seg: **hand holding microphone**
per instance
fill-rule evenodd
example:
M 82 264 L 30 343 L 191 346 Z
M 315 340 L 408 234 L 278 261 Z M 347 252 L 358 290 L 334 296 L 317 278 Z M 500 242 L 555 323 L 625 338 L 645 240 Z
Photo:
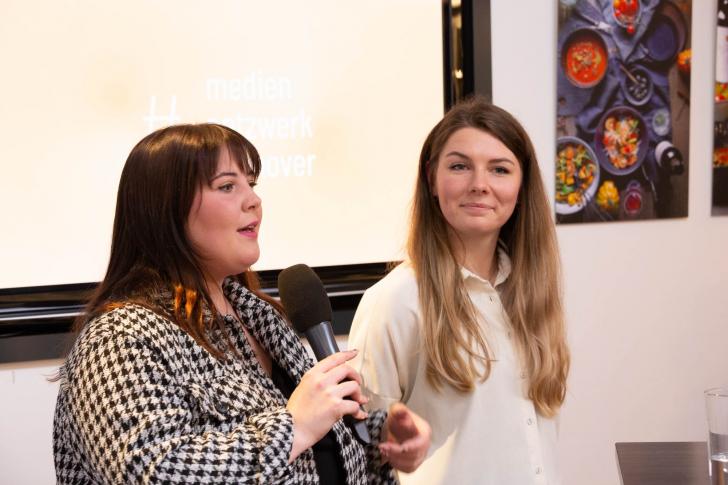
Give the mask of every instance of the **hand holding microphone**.
M 291 396 L 287 407 L 294 420 L 294 449 L 291 454 L 291 459 L 323 437 L 332 427 L 334 423 L 343 417 L 357 439 L 367 445 L 371 440 L 364 420 L 366 414 L 359 406 L 367 401 L 360 390 L 360 376 L 345 363 L 355 356 L 356 352 L 339 352 L 330 323 L 332 313 L 329 299 L 320 280 L 308 266 L 300 264 L 284 269 L 278 277 L 279 296 L 287 314 L 296 330 L 305 334 L 319 363 L 307 372 Z
M 302 452 L 317 443 L 333 426 L 342 417 L 351 415 L 358 419 L 364 419 L 368 415 L 359 407 L 367 401 L 361 392 L 359 385 L 360 376 L 345 363 L 356 356 L 356 351 L 336 353 L 320 361 L 306 373 L 289 398 L 287 408 L 293 417 L 294 431 L 294 442 L 290 457 L 291 462 Z

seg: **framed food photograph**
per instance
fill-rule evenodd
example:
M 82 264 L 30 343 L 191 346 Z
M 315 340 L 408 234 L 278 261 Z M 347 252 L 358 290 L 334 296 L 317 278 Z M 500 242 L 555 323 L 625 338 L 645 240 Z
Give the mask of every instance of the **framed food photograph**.
M 601 222 L 686 217 L 688 204 L 690 61 L 691 0 L 557 0 L 558 15 L 557 68 L 557 135 L 555 159 L 555 209 L 557 223 Z
M 728 215 L 728 0 L 718 0 L 716 31 L 715 85 L 714 110 L 714 145 L 712 161 L 712 215 Z

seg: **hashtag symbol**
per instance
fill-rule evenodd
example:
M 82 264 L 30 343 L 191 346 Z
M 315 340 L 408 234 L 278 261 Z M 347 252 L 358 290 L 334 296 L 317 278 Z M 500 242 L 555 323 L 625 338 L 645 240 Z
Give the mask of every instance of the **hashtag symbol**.
M 152 131 L 160 127 L 178 123 L 180 119 L 176 112 L 176 95 L 171 95 L 169 110 L 167 114 L 157 114 L 157 97 L 154 95 L 150 96 L 149 112 L 143 119 L 147 126 L 148 131 Z

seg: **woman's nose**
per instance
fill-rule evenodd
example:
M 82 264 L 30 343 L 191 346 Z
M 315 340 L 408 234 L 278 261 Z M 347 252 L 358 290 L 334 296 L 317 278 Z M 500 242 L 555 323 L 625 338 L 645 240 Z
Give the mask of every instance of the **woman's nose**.
M 252 210 L 256 209 L 260 207 L 262 202 L 259 196 L 254 191 L 253 187 L 250 187 L 248 192 L 243 202 L 243 206 L 244 210 Z
M 485 170 L 474 170 L 473 173 L 471 183 L 471 192 L 482 192 L 484 193 L 489 191 L 489 181 L 488 172 Z

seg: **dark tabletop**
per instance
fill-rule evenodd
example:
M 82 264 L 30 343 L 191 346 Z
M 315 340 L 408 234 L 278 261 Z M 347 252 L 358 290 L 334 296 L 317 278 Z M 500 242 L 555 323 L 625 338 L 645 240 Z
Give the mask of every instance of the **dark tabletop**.
M 625 442 L 616 444 L 617 461 L 623 485 L 710 485 L 706 442 Z

